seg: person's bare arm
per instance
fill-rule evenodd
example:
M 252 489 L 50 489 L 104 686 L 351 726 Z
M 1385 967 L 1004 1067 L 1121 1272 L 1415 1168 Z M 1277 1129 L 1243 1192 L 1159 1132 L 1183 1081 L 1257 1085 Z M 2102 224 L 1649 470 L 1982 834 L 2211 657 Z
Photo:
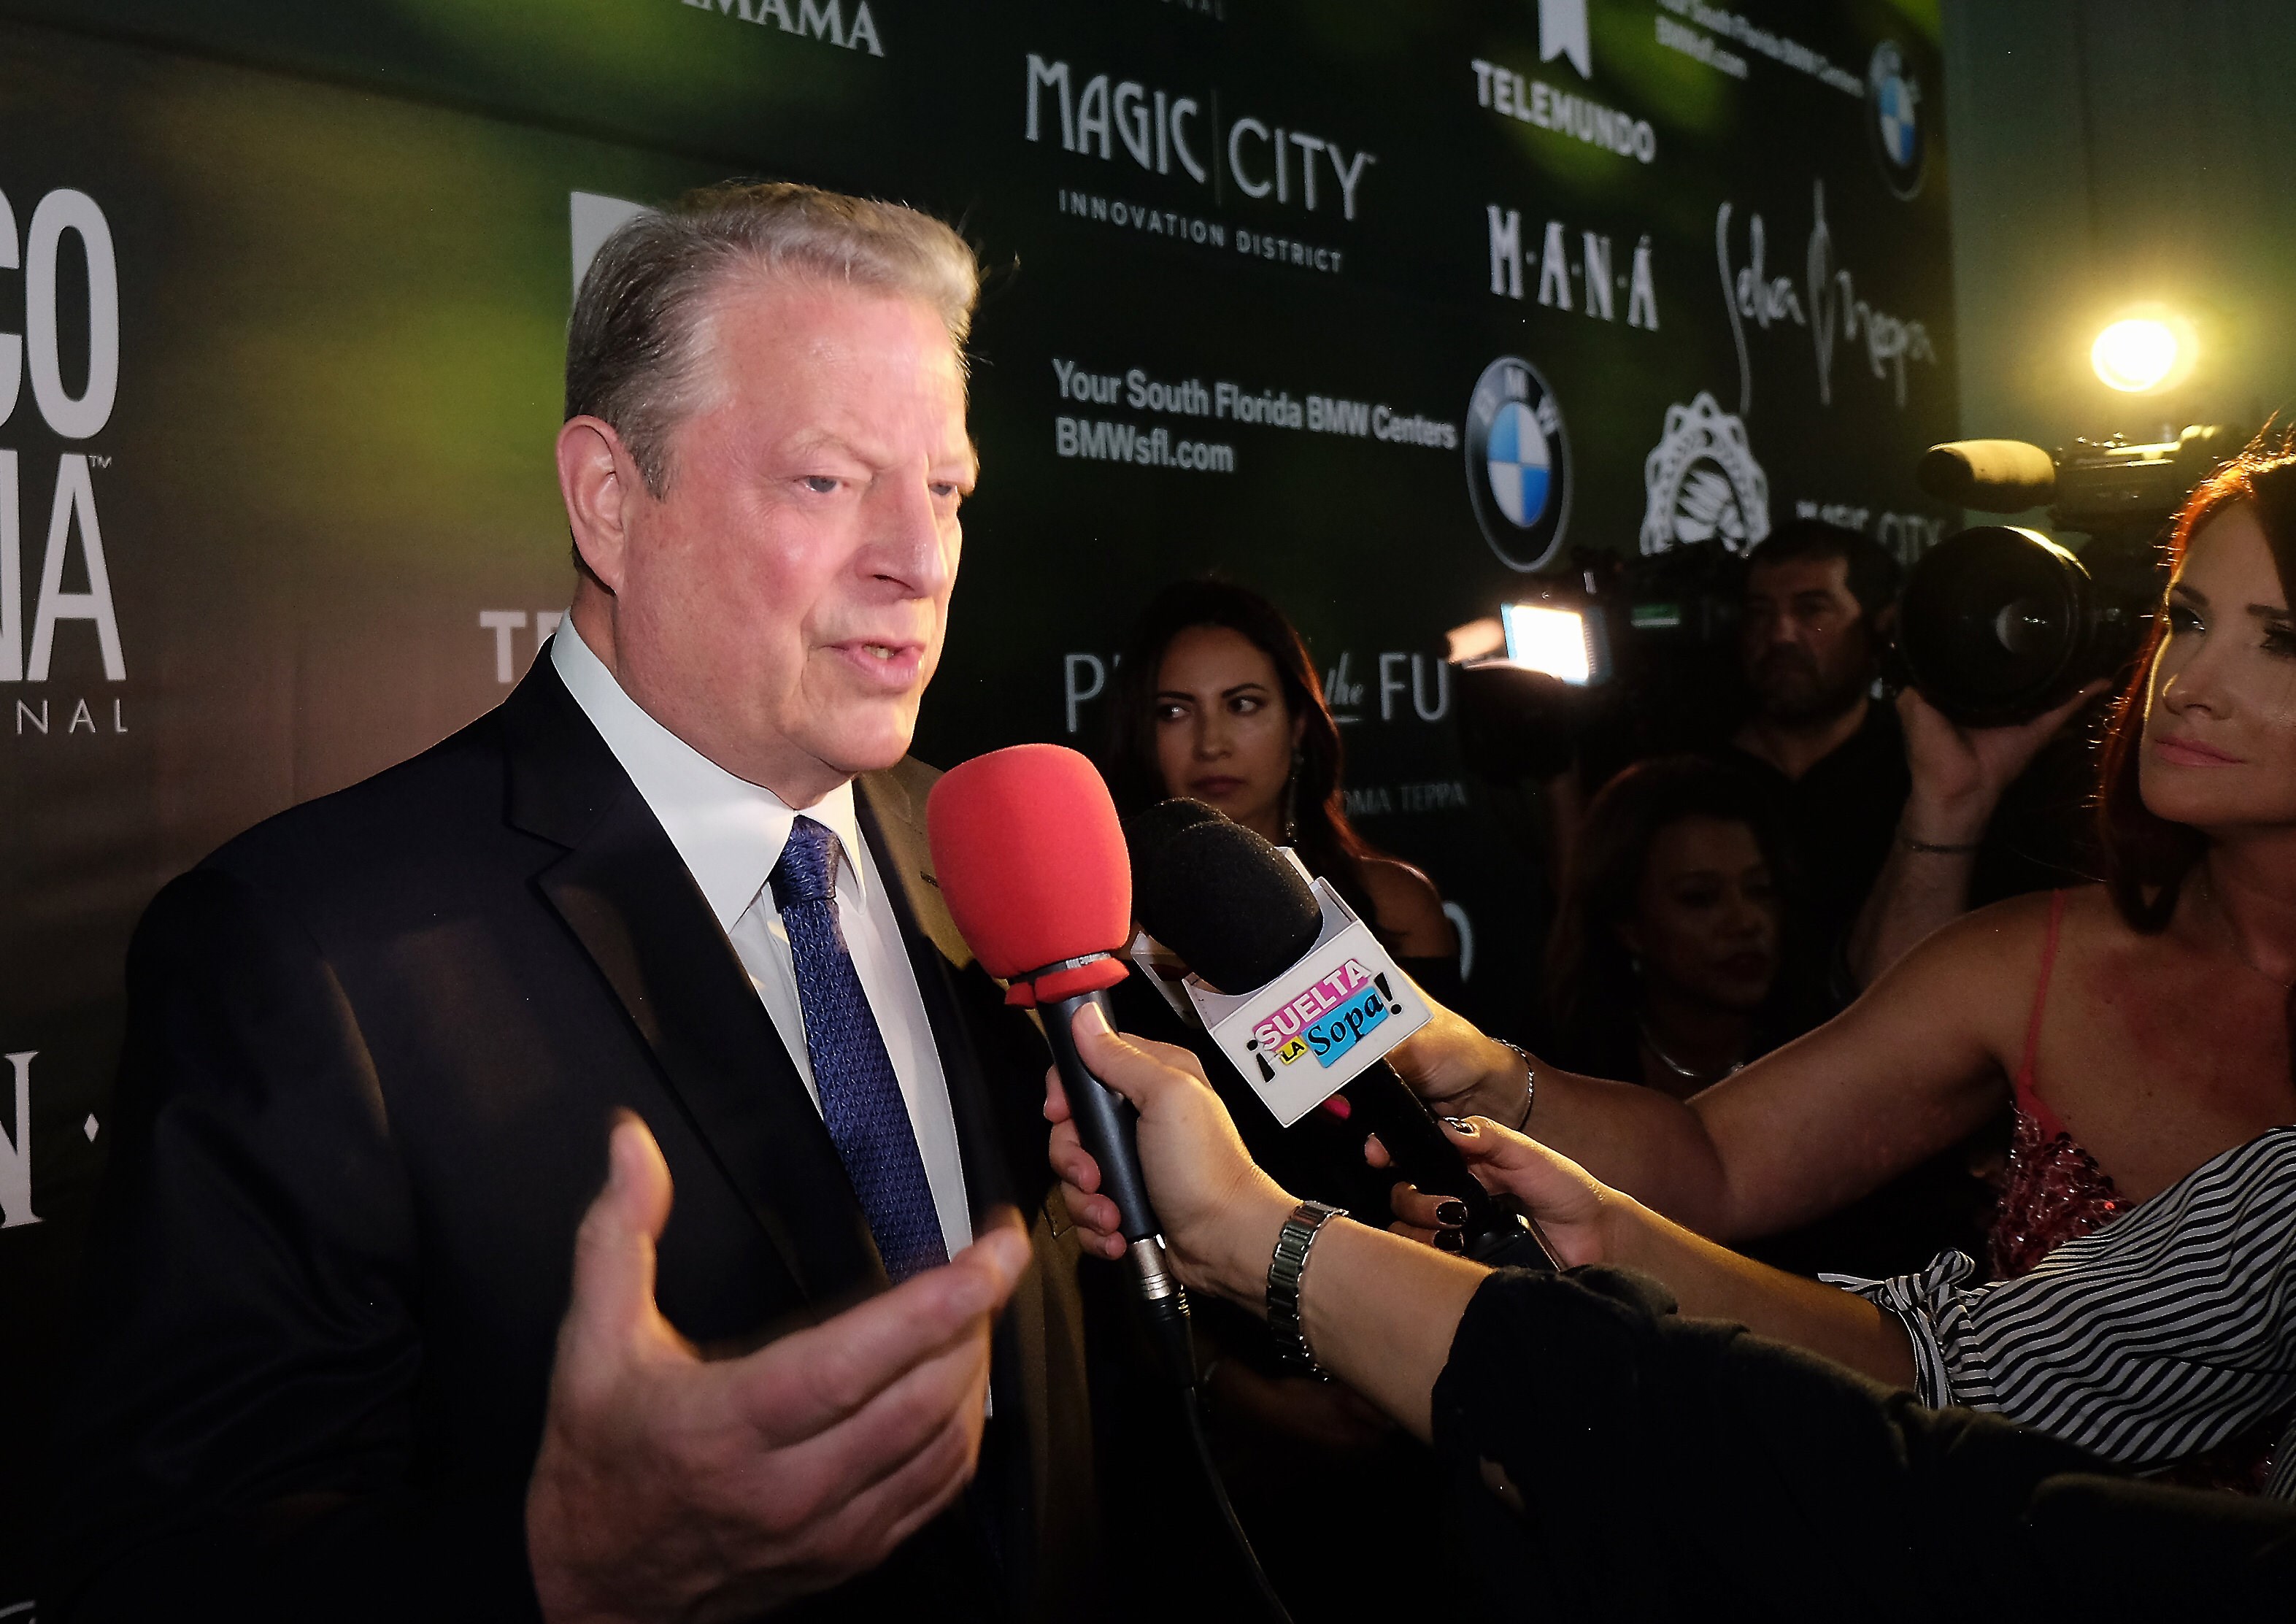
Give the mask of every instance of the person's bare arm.
M 703 1362 L 654 1305 L 654 1247 L 671 1205 L 669 1173 L 644 1124 L 627 1117 L 611 1133 L 609 1182 L 585 1218 L 577 1238 L 572 1299 L 560 1336 L 542 1444 L 527 1498 L 528 1548 L 537 1595 L 549 1624 L 676 1617 L 701 1620 L 749 1617 L 873 1567 L 954 1498 L 974 1471 L 985 1415 L 990 1324 L 1029 1263 L 1029 1244 L 1016 1222 L 997 1222 L 955 1258 L 852 1309 L 738 1359 Z
M 1138 1112 L 1137 1143 L 1143 1172 L 1177 1275 L 1191 1290 L 1212 1292 L 1261 1315 L 1275 1240 L 1297 1202 L 1252 1162 L 1195 1057 L 1187 1051 L 1111 1032 L 1089 1008 L 1073 1024 L 1078 1050 L 1094 1074 L 1129 1101 Z M 1307 1341 L 1318 1364 L 1425 1441 L 1431 1436 L 1431 1393 L 1466 1306 L 1488 1270 L 1341 1218 L 1326 1224 L 1311 1248 L 1300 1294 Z M 1126 1249 L 1115 1206 L 1099 1191 L 1100 1169 L 1080 1144 L 1055 1071 L 1048 1071 L 1046 1115 L 1054 1123 L 1049 1156 L 1088 1249 L 1112 1259 Z
M 1601 1263 L 1632 1268 L 1658 1278 L 1674 1294 L 1683 1314 L 1742 1324 L 1760 1334 L 1816 1351 L 1895 1386 L 1910 1387 L 1915 1376 L 1910 1344 L 1897 1321 L 1861 1296 L 1762 1265 L 1686 1230 L 1600 1182 L 1576 1163 L 1532 1140 L 1480 1119 L 1448 1125 L 1454 1142 L 1479 1179 L 1494 1191 L 1515 1195 L 1531 1211 L 1559 1262 L 1568 1267 Z M 1433 1240 L 1443 1199 L 1399 1183 L 1390 1196 L 1399 1237 L 1424 1243 Z
M 1911 688 L 1898 694 L 1898 706 L 1912 787 L 1887 859 L 1854 924 L 1847 951 L 1849 972 L 1857 987 L 1864 988 L 1933 931 L 1967 911 L 1978 845 L 2006 788 L 2072 717 L 2106 688 L 2095 683 L 2062 705 L 2023 724 L 1989 728 L 1965 728 L 1948 719 Z
M 2037 973 L 2047 900 L 2022 897 L 1964 917 L 1922 944 L 1841 1016 L 1683 1103 L 1639 1086 L 1587 1078 L 1537 1064 L 1534 1105 L 1525 1124 L 1525 1064 L 1517 1054 L 1447 1011 L 1390 1056 L 1398 1070 L 1441 1112 L 1480 1116 L 1527 1132 L 1583 1165 L 1598 1178 L 1702 1234 L 1725 1240 L 1770 1234 L 1835 1210 L 1977 1128 L 1999 1103 Z
M 1398 954 L 1410 957 L 1456 957 L 1460 950 L 1457 932 L 1432 882 L 1418 869 L 1392 859 L 1374 857 L 1365 861 L 1362 869 L 1379 925 Z

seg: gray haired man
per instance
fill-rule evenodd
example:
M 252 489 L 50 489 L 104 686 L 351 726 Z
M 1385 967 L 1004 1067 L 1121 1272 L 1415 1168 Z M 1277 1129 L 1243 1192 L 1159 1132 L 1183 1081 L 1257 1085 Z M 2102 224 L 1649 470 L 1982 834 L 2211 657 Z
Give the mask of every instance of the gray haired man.
M 977 272 L 955 234 L 913 211 L 786 185 L 719 188 L 629 223 L 602 249 L 576 303 L 557 468 L 580 573 L 570 615 L 507 702 L 415 760 L 258 825 L 160 893 L 130 953 L 130 1029 L 82 1381 L 62 1423 L 66 1501 L 57 1597 L 72 1617 L 144 1618 L 226 1605 L 236 1618 L 739 1619 L 798 1604 L 836 1616 L 1070 1617 L 1090 1587 L 1092 1494 L 1071 1251 L 1038 1219 L 1043 1192 L 1042 1046 L 972 959 L 938 899 L 921 823 L 931 772 L 906 758 L 921 697 L 939 657 L 974 461 L 962 359 Z

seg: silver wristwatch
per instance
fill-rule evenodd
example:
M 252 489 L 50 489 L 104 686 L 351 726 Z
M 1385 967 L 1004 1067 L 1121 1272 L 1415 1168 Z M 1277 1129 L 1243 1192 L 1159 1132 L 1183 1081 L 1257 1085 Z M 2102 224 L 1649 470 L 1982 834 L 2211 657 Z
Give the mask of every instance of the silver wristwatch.
M 1323 1226 L 1332 1218 L 1344 1216 L 1345 1210 L 1313 1201 L 1303 1201 L 1286 1220 L 1279 1233 L 1269 1266 L 1266 1299 L 1267 1323 L 1284 1364 L 1292 1368 L 1321 1374 L 1306 1341 L 1300 1311 L 1300 1285 L 1308 1253 Z

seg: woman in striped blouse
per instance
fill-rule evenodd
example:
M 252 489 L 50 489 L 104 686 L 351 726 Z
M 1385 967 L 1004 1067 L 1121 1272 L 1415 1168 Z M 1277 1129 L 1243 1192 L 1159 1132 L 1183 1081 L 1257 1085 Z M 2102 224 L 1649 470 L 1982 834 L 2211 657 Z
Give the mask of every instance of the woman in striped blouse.
M 2107 739 L 2101 802 L 2108 878 L 2101 886 L 2009 901 L 1965 917 L 1927 939 L 1838 1019 L 1683 1103 L 1634 1087 L 1555 1072 L 1447 1018 L 1396 1053 L 1397 1064 L 1444 1111 L 1524 1130 L 1593 1174 L 1494 1128 L 1472 1136 L 1488 1177 L 1529 1198 L 1569 1260 L 1627 1262 L 1667 1280 L 1689 1312 L 1730 1317 L 1946 1402 L 1988 1407 L 2133 1465 L 2179 1465 L 2192 1480 L 2296 1493 L 2296 1436 L 2283 1433 L 2296 1397 L 2296 1086 L 2290 1044 L 2296 970 L 2296 458 L 2284 448 L 2247 454 L 2198 488 L 2175 527 L 2172 586 Z M 1707 1242 L 1765 1235 L 1824 1216 L 1979 1127 L 2008 1097 L 2017 1109 L 2010 1177 L 1990 1248 L 1996 1282 L 1972 1287 L 1971 1261 L 1951 1253 L 1922 1275 L 1837 1290 L 1765 1269 Z

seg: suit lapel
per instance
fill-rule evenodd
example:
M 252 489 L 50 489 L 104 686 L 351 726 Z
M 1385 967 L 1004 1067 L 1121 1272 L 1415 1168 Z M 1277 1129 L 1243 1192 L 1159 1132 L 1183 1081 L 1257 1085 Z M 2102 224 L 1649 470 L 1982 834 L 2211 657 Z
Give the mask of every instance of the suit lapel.
M 510 822 L 569 849 L 535 883 L 587 952 L 652 1054 L 679 1107 L 762 1229 L 801 1293 L 816 1304 L 886 1284 L 873 1243 L 837 1152 L 740 960 L 659 822 L 545 659 L 502 709 L 510 767 Z
M 863 775 L 856 780 L 856 813 L 879 862 L 932 1031 L 951 1103 L 966 1184 L 968 1204 L 977 1219 L 991 1206 L 1017 1201 L 1000 1121 L 1005 1115 L 991 1089 L 1013 1079 L 985 1076 L 978 1038 L 967 1021 L 956 976 L 973 966 L 973 958 L 939 895 L 924 826 L 924 800 L 933 775 L 921 765 L 906 760 L 886 772 Z

